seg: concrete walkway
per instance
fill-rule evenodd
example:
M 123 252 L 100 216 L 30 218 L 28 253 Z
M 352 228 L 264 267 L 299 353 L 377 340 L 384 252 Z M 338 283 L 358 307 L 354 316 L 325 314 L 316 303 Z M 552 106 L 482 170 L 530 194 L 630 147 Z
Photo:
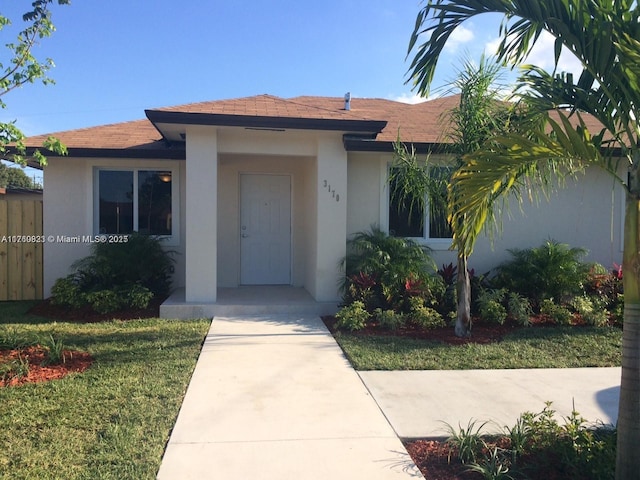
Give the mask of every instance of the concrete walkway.
M 418 478 L 422 477 L 378 406 L 325 327 L 319 317 L 285 316 L 270 316 L 260 317 L 214 318 L 169 441 L 158 475 L 160 480 L 217 479 L 303 480 L 352 479 L 383 480 Z
M 617 421 L 621 368 L 581 368 L 575 369 L 485 370 L 451 371 L 366 371 L 358 372 L 399 436 L 403 438 L 433 437 L 448 437 L 447 424 L 457 429 L 459 425 L 466 427 L 471 420 L 478 420 L 477 425 L 485 421 L 491 422 L 482 429 L 487 433 L 497 433 L 505 426 L 512 427 L 520 414 L 526 411 L 538 413 L 545 407 L 545 402 L 550 401 L 558 419 L 569 416 L 574 409 L 589 422 L 600 422 L 613 425 Z
M 302 315 L 268 315 L 251 317 L 215 317 L 206 339 L 163 459 L 158 478 L 162 480 L 215 479 L 303 480 L 354 479 L 380 480 L 422 478 L 398 438 L 447 437 L 446 425 L 466 427 L 470 420 L 489 421 L 484 432 L 496 432 L 506 425 L 512 426 L 523 411 L 540 412 L 549 400 L 559 416 L 568 416 L 574 407 L 587 421 L 614 424 L 617 417 L 620 376 L 620 368 L 507 370 L 355 372 L 319 317 Z

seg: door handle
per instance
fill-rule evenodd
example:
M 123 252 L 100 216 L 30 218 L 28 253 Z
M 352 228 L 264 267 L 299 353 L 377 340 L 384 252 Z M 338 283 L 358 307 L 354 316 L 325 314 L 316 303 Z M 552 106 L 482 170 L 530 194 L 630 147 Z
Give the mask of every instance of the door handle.
M 242 233 L 241 236 L 242 238 L 246 238 L 250 236 L 249 235 L 245 233 Z

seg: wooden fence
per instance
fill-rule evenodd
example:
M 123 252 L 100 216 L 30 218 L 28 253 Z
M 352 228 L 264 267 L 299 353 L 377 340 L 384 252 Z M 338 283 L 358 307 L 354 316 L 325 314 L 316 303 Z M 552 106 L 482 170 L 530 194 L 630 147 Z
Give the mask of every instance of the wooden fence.
M 0 200 L 0 301 L 11 300 L 43 299 L 43 241 L 42 200 Z

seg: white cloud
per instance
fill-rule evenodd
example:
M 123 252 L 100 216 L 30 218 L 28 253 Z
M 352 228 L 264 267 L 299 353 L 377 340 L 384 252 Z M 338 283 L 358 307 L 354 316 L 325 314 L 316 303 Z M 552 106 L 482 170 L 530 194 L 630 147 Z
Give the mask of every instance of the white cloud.
M 445 45 L 445 49 L 451 51 L 457 51 L 461 45 L 471 42 L 475 36 L 473 30 L 468 28 L 463 25 L 460 25 L 453 31 Z
M 529 56 L 525 59 L 524 63 L 538 66 L 548 71 L 552 71 L 554 66 L 555 46 L 555 38 L 546 32 L 542 32 L 535 44 Z M 558 71 L 568 72 L 578 76 L 582 70 L 582 66 L 580 61 L 567 49 L 563 48 L 558 65 Z M 485 44 L 485 53 L 494 56 L 501 41 L 501 37 L 490 41 Z
M 389 99 L 398 102 L 412 104 L 416 104 L 424 102 L 428 100 L 428 99 L 412 93 L 405 93 L 395 96 L 390 96 Z

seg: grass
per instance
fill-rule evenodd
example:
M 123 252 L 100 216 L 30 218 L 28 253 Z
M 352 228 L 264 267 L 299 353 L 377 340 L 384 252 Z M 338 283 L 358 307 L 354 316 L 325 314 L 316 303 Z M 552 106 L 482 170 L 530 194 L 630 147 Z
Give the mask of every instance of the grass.
M 617 328 L 575 327 L 545 327 L 541 328 L 523 328 L 505 336 L 501 342 L 486 344 L 447 345 L 441 342 L 390 336 L 371 336 L 357 335 L 341 332 L 336 334 L 336 339 L 356 370 L 452 370 L 477 369 L 554 368 L 603 367 L 621 366 L 622 330 Z
M 31 302 L 0 302 L 0 333 L 4 328 L 28 341 L 52 336 L 63 341 L 66 348 L 87 351 L 94 357 L 94 363 L 84 374 L 72 374 L 60 380 L 0 389 L 0 478 L 25 479 L 155 479 L 168 437 L 175 420 L 210 322 L 206 320 L 180 321 L 151 318 L 147 319 L 86 324 L 55 322 L 26 314 Z

